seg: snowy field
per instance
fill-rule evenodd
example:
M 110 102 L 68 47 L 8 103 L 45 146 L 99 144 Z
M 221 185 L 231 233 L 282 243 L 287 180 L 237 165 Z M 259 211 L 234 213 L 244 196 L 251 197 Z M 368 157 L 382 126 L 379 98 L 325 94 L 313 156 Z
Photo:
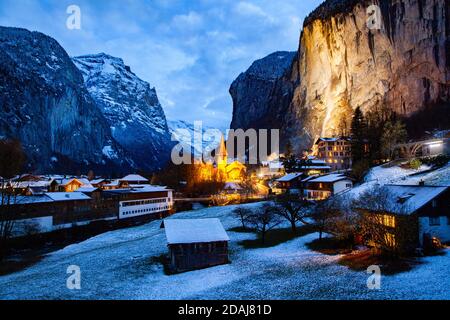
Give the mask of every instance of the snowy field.
M 11 275 L 0 277 L 0 299 L 7 299 L 450 299 L 450 279 L 448 275 L 450 268 L 450 251 L 446 255 L 427 258 L 410 272 L 382 278 L 382 289 L 378 291 L 367 290 L 366 282 L 368 275 L 364 272 L 356 272 L 337 264 L 340 256 L 328 256 L 308 250 L 304 245 L 316 238 L 314 234 L 293 240 L 271 248 L 247 250 L 239 245 L 240 240 L 256 238 L 254 234 L 228 232 L 231 239 L 230 248 L 231 264 L 177 275 L 168 276 L 164 274 L 162 266 L 151 259 L 167 252 L 164 230 L 160 228 L 161 221 L 156 221 L 143 226 L 106 233 L 48 255 L 42 261 L 27 269 Z M 171 218 L 219 218 L 227 229 L 239 226 L 239 222 L 231 215 L 232 207 L 218 207 L 177 214 Z M 67 268 L 71 265 L 80 265 L 82 279 L 81 290 L 72 291 L 66 288 Z

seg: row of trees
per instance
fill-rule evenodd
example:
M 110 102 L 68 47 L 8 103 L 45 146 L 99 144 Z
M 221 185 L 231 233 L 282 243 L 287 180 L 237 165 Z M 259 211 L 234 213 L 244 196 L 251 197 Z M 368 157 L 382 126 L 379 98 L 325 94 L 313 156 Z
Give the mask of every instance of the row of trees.
M 379 163 L 384 159 L 394 159 L 397 145 L 406 141 L 408 137 L 406 127 L 402 121 L 398 118 L 396 113 L 391 110 L 386 106 L 382 106 L 368 112 L 364 115 L 362 111 L 359 107 L 355 109 L 351 124 L 352 151 L 353 163 L 353 176 L 356 180 L 360 180 L 371 166 Z
M 368 160 L 372 162 L 376 162 L 382 159 L 389 159 L 393 158 L 396 146 L 400 143 L 407 141 L 408 134 L 404 123 L 398 118 L 397 114 L 385 106 L 380 107 L 370 111 L 365 116 L 359 107 L 355 109 L 351 125 L 352 149 L 352 154 L 354 163 L 361 161 Z
M 319 238 L 322 239 L 325 233 L 348 243 L 355 243 L 355 234 L 364 239 L 370 239 L 377 243 L 378 248 L 384 251 L 394 253 L 392 239 L 385 235 L 393 230 L 379 220 L 381 216 L 373 213 L 378 211 L 382 217 L 385 212 L 401 212 L 401 204 L 394 204 L 389 201 L 389 195 L 386 189 L 382 187 L 375 187 L 366 191 L 357 199 L 352 199 L 347 196 L 337 196 L 324 201 L 312 204 L 302 200 L 296 195 L 286 194 L 260 206 L 251 209 L 240 206 L 234 210 L 234 214 L 240 221 L 244 229 L 250 229 L 258 232 L 264 245 L 267 233 L 284 222 L 290 223 L 293 233 L 297 232 L 297 224 L 310 225 L 319 233 Z M 396 228 L 396 239 L 403 239 L 413 233 L 407 228 Z
M 264 205 L 251 209 L 240 206 L 235 209 L 234 214 L 240 219 L 243 229 L 251 229 L 255 230 L 260 234 L 262 242 L 265 243 L 266 236 L 267 232 L 273 229 L 286 221 L 290 223 L 292 232 L 295 234 L 297 231 L 297 225 L 299 222 L 305 224 L 311 224 L 308 220 L 311 216 L 311 206 L 307 201 L 301 200 L 299 196 L 297 195 L 287 193 L 278 197 L 272 202 L 265 203 Z

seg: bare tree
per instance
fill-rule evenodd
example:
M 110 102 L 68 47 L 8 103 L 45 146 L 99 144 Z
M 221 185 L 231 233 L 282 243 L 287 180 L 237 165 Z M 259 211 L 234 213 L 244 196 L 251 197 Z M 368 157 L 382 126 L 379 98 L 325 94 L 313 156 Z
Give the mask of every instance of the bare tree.
M 247 219 L 249 223 L 254 229 L 260 233 L 262 243 L 265 244 L 265 241 L 267 232 L 273 229 L 279 225 L 282 221 L 281 217 L 277 213 L 276 207 L 273 204 L 267 203 L 260 207 L 256 208 L 252 214 Z
M 292 230 L 292 232 L 296 233 L 296 226 L 297 222 L 301 222 L 305 224 L 309 224 L 306 220 L 311 214 L 310 208 L 310 204 L 306 201 L 302 199 L 298 194 L 285 193 L 281 195 L 276 198 L 276 204 L 277 208 L 276 213 L 283 218 L 290 222 Z
M 319 238 L 322 239 L 323 233 L 328 233 L 333 235 L 337 238 L 343 240 L 348 240 L 353 238 L 359 223 L 358 215 L 354 214 L 348 206 L 349 202 L 348 198 L 342 195 L 332 197 L 324 201 L 317 203 L 313 211 L 312 217 L 314 220 L 319 231 Z
M 12 233 L 14 225 L 14 218 L 10 206 L 16 202 L 17 195 L 11 179 L 20 172 L 25 160 L 25 156 L 20 143 L 16 140 L 0 140 L 0 193 L 1 197 L 0 202 L 0 259 L 2 259 L 7 252 L 9 239 Z
M 238 217 L 241 222 L 243 229 L 247 229 L 247 227 L 246 225 L 248 221 L 248 218 L 251 216 L 252 212 L 250 209 L 239 206 L 233 210 L 233 214 L 237 217 Z
M 413 234 L 414 223 L 404 223 L 399 228 L 400 217 L 409 217 L 405 214 L 408 210 L 408 207 L 402 203 L 402 199 L 394 198 L 386 187 L 376 186 L 362 194 L 358 199 L 354 201 L 352 205 L 358 213 L 360 217 L 360 233 L 367 241 L 384 252 L 395 253 L 399 252 L 399 241 L 408 238 Z

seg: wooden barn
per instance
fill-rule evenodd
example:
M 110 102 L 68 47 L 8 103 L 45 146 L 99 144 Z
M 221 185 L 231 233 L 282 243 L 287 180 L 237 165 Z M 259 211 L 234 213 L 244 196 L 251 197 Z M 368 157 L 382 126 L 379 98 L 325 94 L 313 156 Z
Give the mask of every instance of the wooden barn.
M 171 272 L 182 272 L 211 267 L 228 263 L 228 246 L 229 238 L 219 219 L 193 219 L 189 220 L 179 219 L 169 219 L 164 221 L 164 226 L 169 250 L 170 266 Z

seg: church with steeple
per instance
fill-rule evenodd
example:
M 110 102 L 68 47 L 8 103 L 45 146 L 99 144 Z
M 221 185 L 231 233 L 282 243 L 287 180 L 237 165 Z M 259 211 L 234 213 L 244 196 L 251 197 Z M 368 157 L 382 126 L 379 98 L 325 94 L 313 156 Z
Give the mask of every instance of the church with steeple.
M 238 161 L 229 159 L 224 137 L 222 136 L 219 146 L 216 150 L 215 162 L 215 166 L 218 172 L 218 176 L 222 178 L 220 179 L 225 182 L 242 182 L 245 176 L 246 170 L 246 166 Z
M 224 137 L 222 136 L 220 143 L 218 147 L 215 151 L 214 161 L 209 163 L 197 163 L 198 172 L 197 177 L 200 181 L 213 181 L 226 183 L 231 182 L 239 183 L 244 181 L 247 169 L 245 165 L 238 161 L 229 158 L 229 153 L 228 153 Z

